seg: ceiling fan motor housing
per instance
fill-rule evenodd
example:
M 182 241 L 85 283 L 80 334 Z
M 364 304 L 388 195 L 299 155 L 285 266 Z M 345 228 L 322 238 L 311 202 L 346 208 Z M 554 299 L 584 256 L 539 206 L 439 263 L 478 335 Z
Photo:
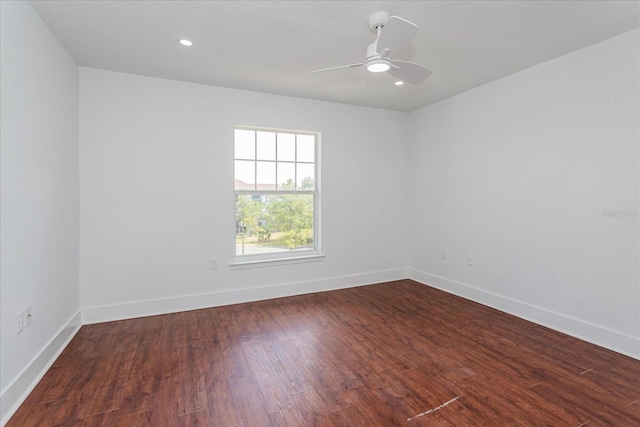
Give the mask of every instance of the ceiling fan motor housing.
M 389 13 L 383 11 L 379 11 L 374 13 L 370 15 L 368 20 L 369 26 L 372 31 L 376 32 L 378 28 L 383 26 L 388 21 L 390 17 Z
M 370 71 L 375 72 L 387 71 L 391 66 L 391 62 L 387 57 L 383 58 L 377 51 L 377 41 L 372 43 L 367 46 L 367 51 L 365 63 L 366 68 Z M 369 66 L 373 64 L 386 64 L 386 67 L 380 68 L 380 65 L 372 68 Z
M 375 41 L 367 46 L 366 57 L 367 60 L 380 56 L 378 52 L 377 51 L 377 41 Z

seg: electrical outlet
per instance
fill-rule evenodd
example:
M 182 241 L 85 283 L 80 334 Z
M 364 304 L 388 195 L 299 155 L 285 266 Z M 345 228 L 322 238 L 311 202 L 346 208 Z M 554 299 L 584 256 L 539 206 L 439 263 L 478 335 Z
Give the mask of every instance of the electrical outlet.
M 466 263 L 468 266 L 472 266 L 473 264 L 473 260 L 471 255 L 467 255 L 466 258 Z
M 217 270 L 218 266 L 218 262 L 217 259 L 211 259 L 210 262 L 210 270 Z
M 17 315 L 17 334 L 19 334 L 24 330 L 25 326 L 25 313 L 24 311 L 20 311 Z
M 447 255 L 445 250 L 441 250 L 440 255 L 441 260 L 446 261 L 447 259 Z
M 26 319 L 26 323 L 25 327 L 27 327 L 31 325 L 32 321 L 32 307 L 31 305 L 27 305 L 25 309 Z

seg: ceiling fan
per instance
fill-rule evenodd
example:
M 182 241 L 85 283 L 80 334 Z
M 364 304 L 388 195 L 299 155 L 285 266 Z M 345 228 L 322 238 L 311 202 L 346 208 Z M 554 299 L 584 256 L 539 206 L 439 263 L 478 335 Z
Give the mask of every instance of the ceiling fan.
M 397 16 L 391 16 L 386 12 L 381 11 L 371 14 L 368 21 L 370 29 L 377 33 L 376 40 L 366 48 L 366 62 L 310 71 L 309 73 L 314 73 L 346 68 L 353 68 L 365 65 L 368 71 L 376 73 L 387 72 L 398 79 L 398 81 L 419 84 L 432 74 L 431 70 L 421 65 L 411 62 L 391 59 L 391 56 L 405 49 L 418 32 L 419 28 L 416 24 Z

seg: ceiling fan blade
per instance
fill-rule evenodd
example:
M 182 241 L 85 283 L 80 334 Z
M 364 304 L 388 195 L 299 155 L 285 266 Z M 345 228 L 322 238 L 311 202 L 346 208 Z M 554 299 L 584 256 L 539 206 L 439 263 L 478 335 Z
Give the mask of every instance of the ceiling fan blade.
M 377 41 L 377 48 L 378 52 L 388 49 L 393 54 L 403 50 L 411 41 L 416 35 L 419 29 L 417 25 L 411 22 L 397 16 L 391 16 L 381 29 L 379 37 Z
M 347 68 L 352 68 L 364 65 L 364 63 L 360 63 L 356 64 L 353 64 L 340 66 L 322 69 L 311 71 L 307 72 L 310 73 L 315 73 L 327 71 L 340 69 Z
M 418 64 L 410 62 L 398 60 L 393 60 L 391 63 L 399 68 L 391 68 L 388 72 L 395 77 L 405 82 L 416 84 L 418 84 L 425 80 L 433 73 L 430 69 Z

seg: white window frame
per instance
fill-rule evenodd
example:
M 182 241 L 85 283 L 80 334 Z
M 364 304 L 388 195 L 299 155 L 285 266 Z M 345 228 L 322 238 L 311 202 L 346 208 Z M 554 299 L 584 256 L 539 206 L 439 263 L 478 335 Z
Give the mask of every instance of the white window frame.
M 310 194 L 314 196 L 314 213 L 313 226 L 314 234 L 313 238 L 314 248 L 306 249 L 299 249 L 274 253 L 236 255 L 236 241 L 234 232 L 232 261 L 230 265 L 232 269 L 237 269 L 320 261 L 325 258 L 321 250 L 321 222 L 320 218 L 321 206 L 321 179 L 320 144 L 321 136 L 320 132 L 248 126 L 234 126 L 234 150 L 235 148 L 235 130 L 247 130 L 256 132 L 269 132 L 276 133 L 276 157 L 274 161 L 277 166 L 277 133 L 284 133 L 298 135 L 310 135 L 314 137 L 314 190 L 261 190 L 257 189 L 251 190 L 236 190 L 235 185 L 235 161 L 244 159 L 237 159 L 234 152 L 234 184 L 233 195 L 234 229 L 236 222 L 236 195 L 266 195 L 289 194 Z M 295 164 L 299 163 L 296 158 Z

